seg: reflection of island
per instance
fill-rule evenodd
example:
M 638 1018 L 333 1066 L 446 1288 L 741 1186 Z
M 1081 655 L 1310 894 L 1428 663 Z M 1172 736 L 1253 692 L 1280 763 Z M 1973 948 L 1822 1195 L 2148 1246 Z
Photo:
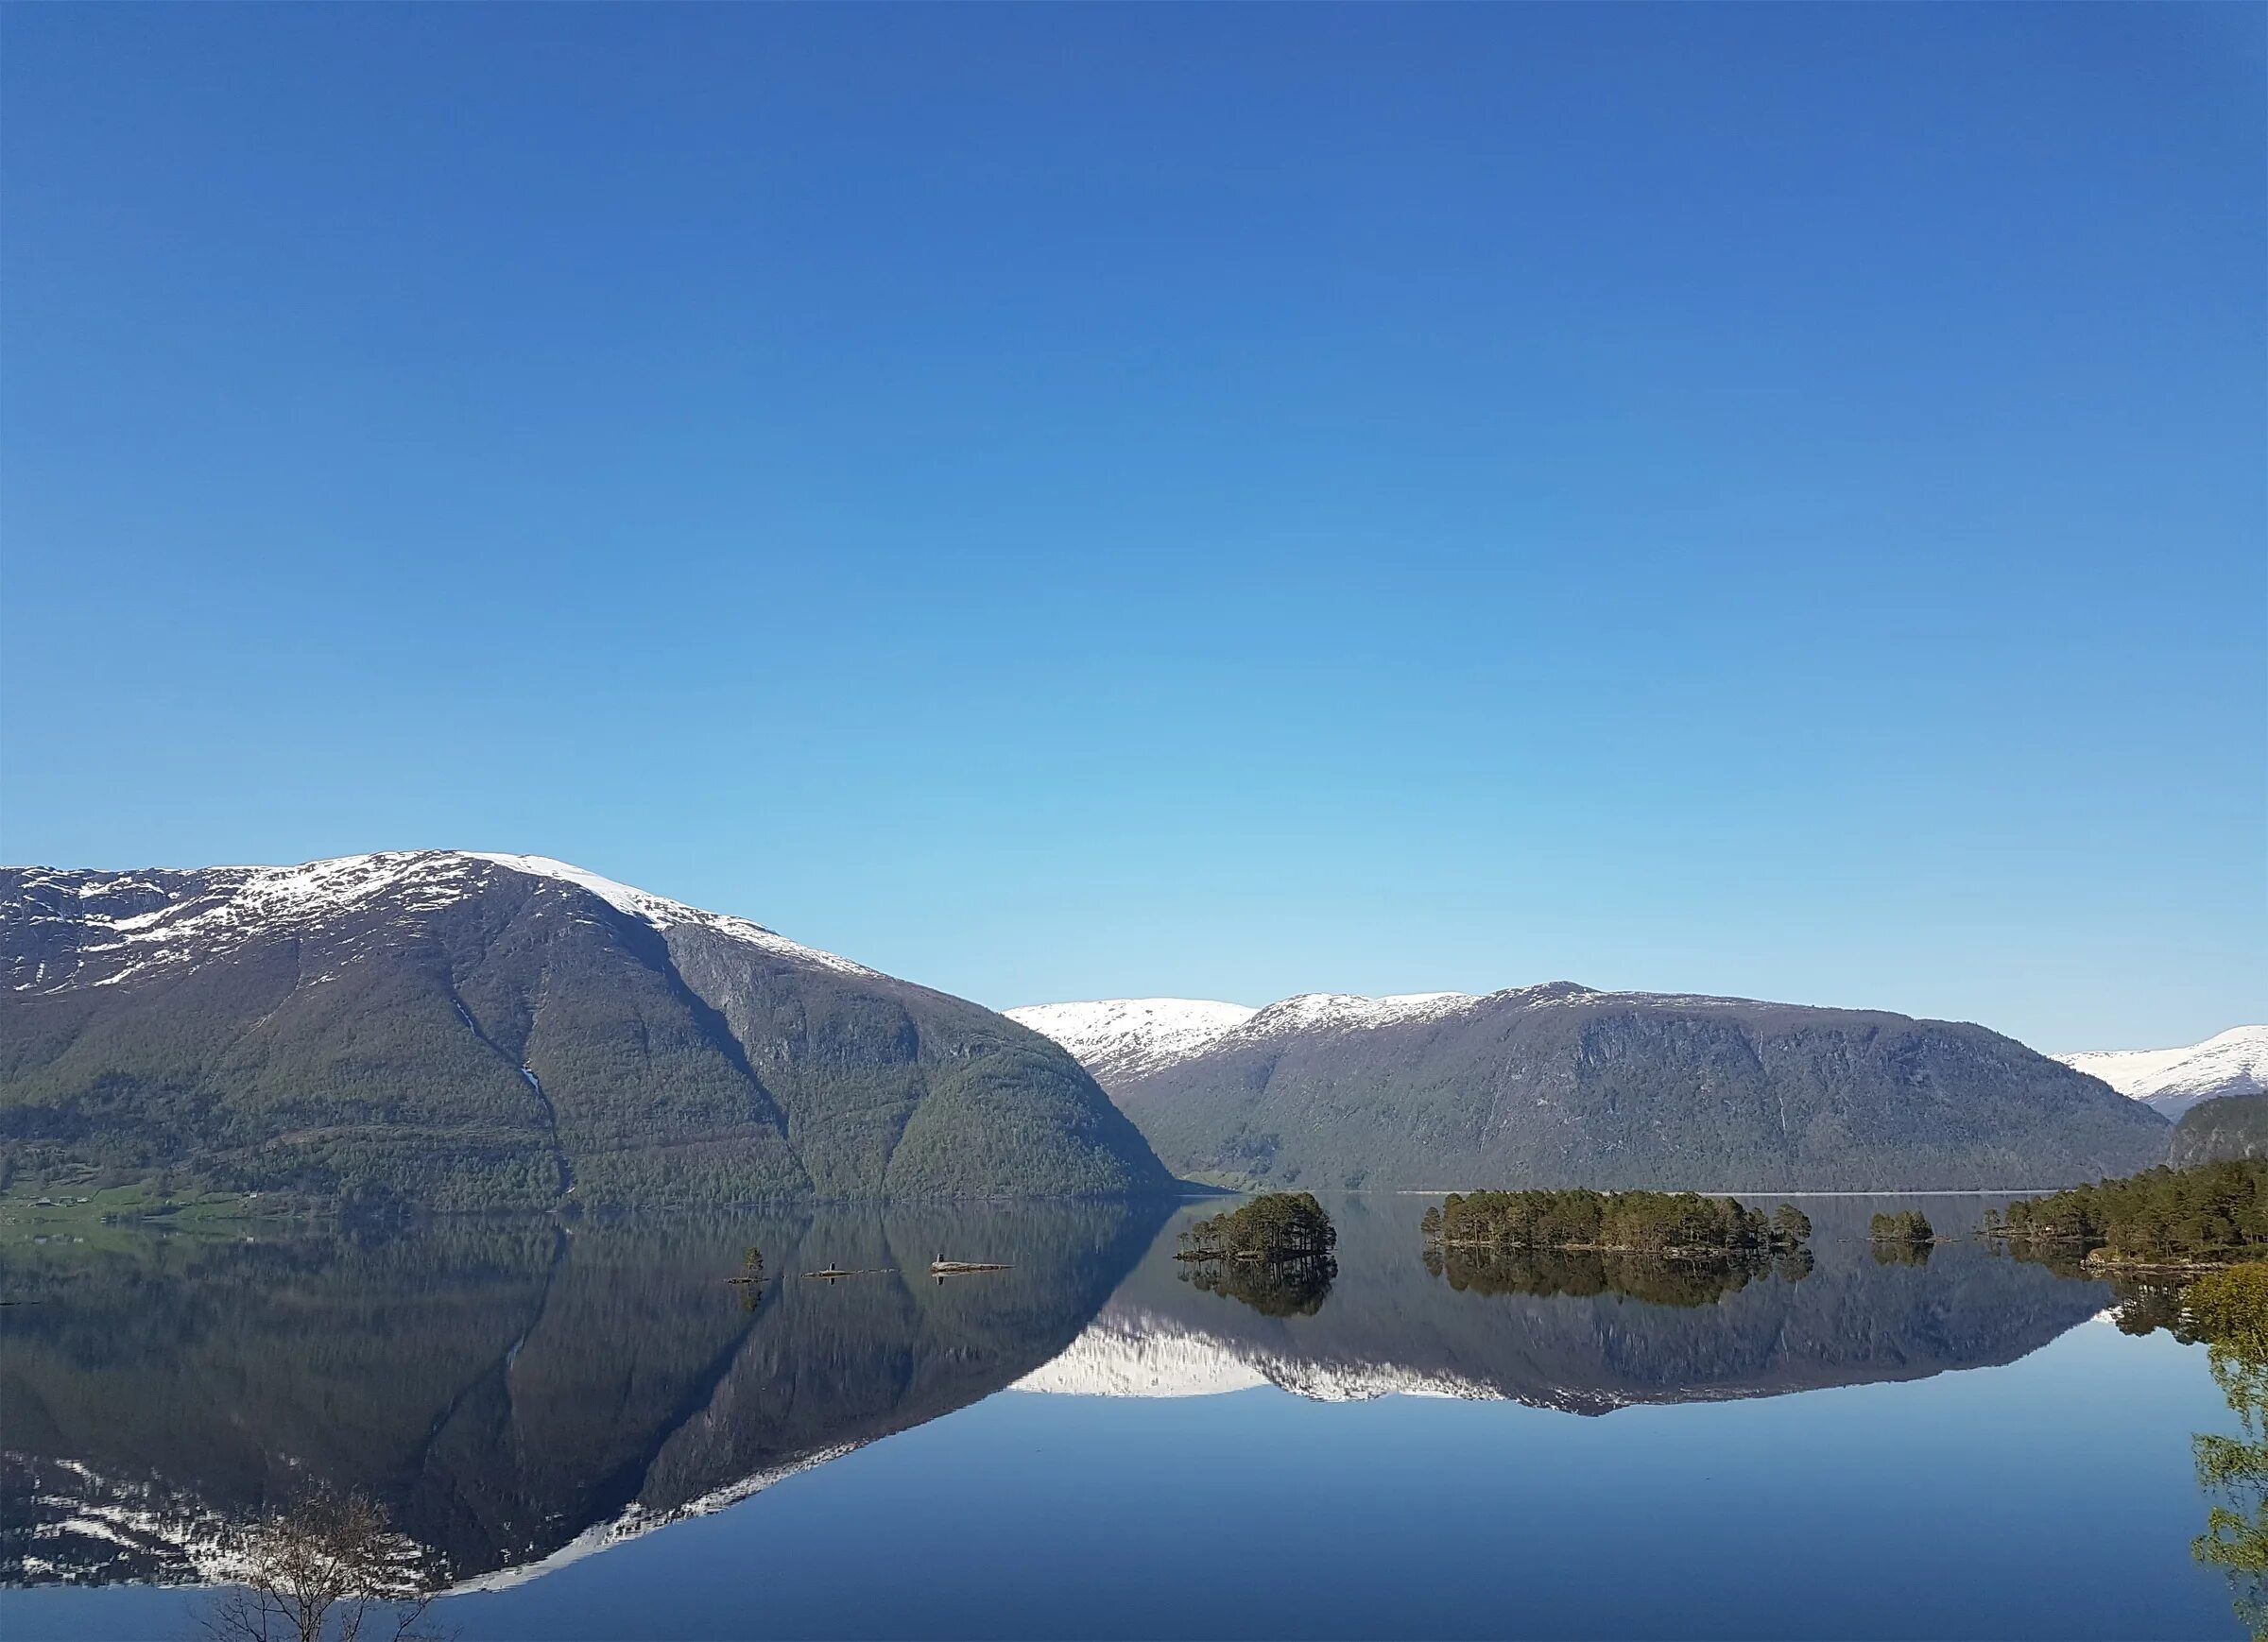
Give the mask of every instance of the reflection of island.
M 1509 1399 L 1591 1414 L 1635 1404 L 1769 1396 L 1820 1387 L 1923 1377 L 1949 1370 L 2012 1362 L 2103 1308 L 2108 1291 L 1993 1256 L 1981 1242 L 1942 1244 L 1929 1267 L 1877 1266 L 1865 1240 L 1865 1207 L 1814 1203 L 1813 1268 L 1708 1274 L 1705 1267 L 1666 1274 L 1540 1260 L 1458 1268 L 1460 1290 L 1446 1260 L 1438 1280 L 1420 1263 L 1419 1199 L 1348 1197 L 1330 1204 L 1340 1236 L 1331 1302 L 1311 1315 L 1268 1316 L 1175 1280 L 1168 1259 L 1147 1258 L 1069 1352 L 1022 1382 L 1022 1390 L 1104 1395 L 1192 1395 L 1271 1384 L 1332 1401 L 1399 1393 Z
M 456 1225 L 388 1240 L 195 1244 L 175 1240 L 48 1268 L 36 1249 L 8 1252 L 7 1291 L 39 1303 L 10 1308 L 0 1355 L 0 1582 L 186 1580 L 224 1564 L 234 1525 L 314 1481 L 369 1492 L 453 1581 L 499 1577 L 738 1499 L 780 1478 L 976 1401 L 1061 1351 L 1140 1257 L 1166 1211 L 1161 1206 L 1038 1205 L 990 1209 L 828 1209 L 755 1222 Z M 850 1267 L 878 1273 L 842 1285 L 774 1280 L 752 1309 L 726 1280 L 758 1244 L 775 1273 Z M 1006 1266 L 964 1282 L 930 1282 L 931 1251 L 952 1243 Z
M 1337 1271 L 1335 1259 L 1329 1256 L 1310 1256 L 1293 1259 L 1253 1262 L 1226 1261 L 1181 1270 L 1178 1277 L 1201 1291 L 1232 1297 L 1270 1318 L 1314 1314 L 1329 1294 Z
M 1658 1305 L 1698 1307 L 1710 1305 L 1776 1272 L 1786 1281 L 1799 1281 L 1814 1270 L 1815 1260 L 1807 1247 L 1778 1252 L 1744 1251 L 1706 1258 L 1671 1258 L 1600 1250 L 1539 1249 L 1486 1249 L 1429 1245 L 1422 1256 L 1426 1270 L 1456 1291 L 1485 1294 L 1574 1295 L 1622 1294 Z

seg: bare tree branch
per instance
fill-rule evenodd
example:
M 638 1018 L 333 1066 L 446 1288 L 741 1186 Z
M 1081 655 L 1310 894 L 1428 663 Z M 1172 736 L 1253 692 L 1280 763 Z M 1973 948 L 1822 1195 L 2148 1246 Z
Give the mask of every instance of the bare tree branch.
M 198 1617 L 198 1626 L 213 1642 L 360 1642 L 366 1625 L 382 1628 L 389 1642 L 432 1642 L 437 1633 L 417 1629 L 434 1600 L 421 1551 L 414 1542 L 390 1530 L 379 1507 L 363 1496 L 318 1491 L 267 1519 L 249 1535 L 241 1584 L 215 1595 Z

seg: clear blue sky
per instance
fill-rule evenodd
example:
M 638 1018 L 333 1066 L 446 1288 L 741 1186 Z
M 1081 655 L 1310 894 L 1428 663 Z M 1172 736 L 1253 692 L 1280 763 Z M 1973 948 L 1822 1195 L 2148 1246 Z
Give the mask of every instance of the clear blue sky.
M 1871 1005 L 1984 1020 L 2047 1048 L 2171 1044 L 2268 1015 L 2268 447 L 2261 9 L 2168 7 L 932 9 L 11 6 L 0 23 L 0 852 L 15 863 L 184 865 L 439 845 L 550 853 L 1001 1006 L 1074 996 L 1492 988 L 1550 979 Z

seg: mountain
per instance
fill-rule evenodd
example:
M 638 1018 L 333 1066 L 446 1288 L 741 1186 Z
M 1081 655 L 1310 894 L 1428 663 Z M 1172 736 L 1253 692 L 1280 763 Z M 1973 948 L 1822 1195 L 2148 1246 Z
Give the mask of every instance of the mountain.
M 2195 1045 L 2167 1050 L 2087 1052 L 2063 1054 L 2055 1058 L 2104 1081 L 2122 1094 L 2143 1102 L 2171 1120 L 2176 1120 L 2196 1104 L 2226 1096 L 2268 1093 L 2268 1025 L 2239 1026 Z
M 2268 1093 L 2231 1095 L 2204 1102 L 2186 1110 L 2175 1128 L 2169 1162 L 2175 1168 L 2187 1168 L 2214 1162 L 2268 1156 Z
M 1489 995 L 1298 996 L 1234 1019 L 1234 1007 L 1163 1001 L 1055 1005 L 1011 1012 L 1078 1052 L 1173 1170 L 1223 1184 L 1417 1189 L 1503 1186 L 1853 1189 L 2045 1187 L 2134 1171 L 2164 1160 L 2171 1132 L 2161 1118 L 2093 1079 L 1980 1026 L 1864 1012 L 1705 997 L 1602 992 L 1563 982 Z M 1143 1042 L 1145 1020 L 1171 1030 Z
M 110 872 L 0 869 L 0 1164 L 41 1176 L 76 1164 L 131 1178 L 163 1171 L 225 1189 L 444 1209 L 640 1206 L 801 1198 L 1108 1194 L 1169 1188 L 1159 1161 L 1087 1073 L 1052 1042 L 981 1007 L 793 942 L 747 920 L 691 908 L 543 858 L 424 850 L 359 856 L 293 866 Z

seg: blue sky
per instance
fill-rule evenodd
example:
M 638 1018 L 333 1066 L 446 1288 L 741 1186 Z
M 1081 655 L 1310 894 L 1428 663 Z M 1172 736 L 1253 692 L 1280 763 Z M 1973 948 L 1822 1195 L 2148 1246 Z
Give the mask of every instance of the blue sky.
M 1868 1005 L 1984 1020 L 2047 1048 L 2171 1044 L 2268 1015 L 2268 536 L 2262 13 L 2150 8 L 9 8 L 0 69 L 0 852 L 16 863 L 181 865 L 440 845 L 551 853 L 1001 1006 L 1069 996 L 1489 989 L 1550 979 Z

